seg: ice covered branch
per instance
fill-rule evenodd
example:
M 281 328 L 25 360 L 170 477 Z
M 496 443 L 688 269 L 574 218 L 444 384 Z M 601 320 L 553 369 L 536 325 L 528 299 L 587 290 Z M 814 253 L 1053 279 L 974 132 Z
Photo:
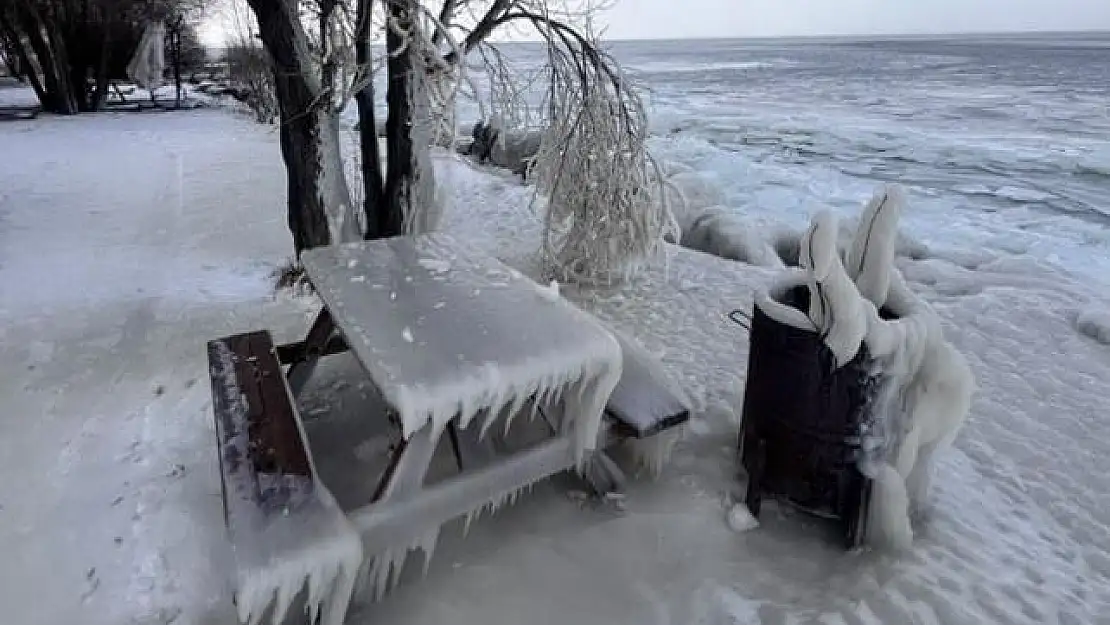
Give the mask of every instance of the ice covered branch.
M 641 102 L 616 63 L 587 31 L 581 31 L 547 14 L 516 8 L 496 20 L 502 24 L 514 20 L 527 20 L 547 42 L 550 79 L 546 100 L 546 114 L 548 125 L 532 168 L 538 191 L 547 197 L 544 234 L 544 250 L 548 271 L 558 278 L 583 283 L 606 283 L 626 277 L 660 248 L 669 222 L 660 177 L 645 148 L 647 118 Z

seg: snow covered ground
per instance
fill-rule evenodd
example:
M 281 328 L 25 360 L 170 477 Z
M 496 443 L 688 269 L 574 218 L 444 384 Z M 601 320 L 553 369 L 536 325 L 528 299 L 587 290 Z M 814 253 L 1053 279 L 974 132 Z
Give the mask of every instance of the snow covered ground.
M 912 286 L 936 306 L 954 343 L 968 355 L 981 387 L 962 437 L 940 458 L 932 511 L 921 523 L 912 554 L 844 553 L 821 523 L 769 506 L 758 529 L 737 535 L 725 523 L 726 500 L 739 489 L 734 448 L 748 337 L 725 314 L 751 304 L 752 293 L 773 278 L 773 271 L 677 248 L 645 277 L 617 292 L 567 292 L 568 296 L 642 342 L 693 395 L 699 410 L 660 480 L 639 479 L 631 486 L 624 510 L 567 496 L 575 481 L 556 479 L 492 518 L 480 519 L 464 540 L 459 527 L 445 529 L 426 580 L 415 553 L 401 586 L 380 604 L 357 606 L 350 623 L 430 624 L 848 624 L 1110 623 L 1110 439 L 1106 417 L 1110 357 L 1107 295 L 1026 254 L 938 246 L 920 259 L 899 261 Z M 272 295 L 269 273 L 292 249 L 284 224 L 284 177 L 274 130 L 216 110 L 159 114 L 104 114 L 0 123 L 0 476 L 0 621 L 17 625 L 220 624 L 234 622 L 223 566 L 226 551 L 204 349 L 207 338 L 267 326 L 279 341 L 303 332 L 314 309 L 312 299 Z M 538 223 L 527 207 L 531 193 L 506 172 L 483 172 L 460 160 L 439 163 L 452 196 L 445 227 L 527 272 L 533 271 Z M 346 425 L 368 402 L 349 357 L 328 362 L 304 399 L 317 456 L 338 491 L 359 486 L 341 460 L 366 451 Z M 776 210 L 769 206 L 757 219 L 773 223 Z

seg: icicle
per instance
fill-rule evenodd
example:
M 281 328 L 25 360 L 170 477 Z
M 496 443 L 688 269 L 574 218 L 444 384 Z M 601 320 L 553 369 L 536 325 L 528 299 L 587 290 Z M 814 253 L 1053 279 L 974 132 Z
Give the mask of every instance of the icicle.
M 398 586 L 401 574 L 409 552 L 409 547 L 406 546 L 401 549 L 399 554 L 394 555 L 390 564 L 390 571 L 389 582 L 386 591 L 392 590 Z
M 355 580 L 359 566 L 351 567 L 341 565 L 337 574 L 332 583 L 332 591 L 324 607 L 324 612 L 322 616 L 321 625 L 342 625 L 353 593 Z
M 260 590 L 248 593 L 251 597 L 246 603 L 248 625 L 258 625 L 265 612 L 266 607 L 271 601 L 274 595 L 274 589 L 270 587 L 265 587 Z M 259 600 L 259 594 L 261 594 L 261 600 Z M 241 620 L 243 615 L 240 614 Z
M 275 624 L 282 624 L 295 594 L 295 589 L 289 585 L 281 585 L 277 590 L 276 602 L 273 608 L 273 614 L 271 622 Z
M 473 509 L 466 514 L 464 524 L 463 533 L 464 537 L 468 535 L 469 529 L 471 524 L 475 519 L 477 515 Z
M 419 542 L 419 548 L 424 552 L 424 558 L 422 575 L 425 579 L 429 572 L 430 566 L 438 540 L 439 528 L 437 527 L 426 532 Z
M 510 408 L 510 418 L 521 412 L 530 393 L 523 392 L 519 392 L 514 394 Z M 508 428 L 506 428 L 506 434 L 508 434 Z
M 392 548 L 387 548 L 380 554 L 375 557 L 371 574 L 372 588 L 375 601 L 381 601 L 384 597 L 388 582 L 391 568 L 393 561 Z
M 311 622 L 315 622 L 316 618 L 323 595 L 323 589 L 330 581 L 331 575 L 326 575 L 324 569 L 317 569 L 309 574 L 308 581 L 308 593 L 306 602 L 311 616 Z
M 635 466 L 645 468 L 652 476 L 657 478 L 669 459 L 674 447 L 681 438 L 682 428 L 673 428 L 645 439 L 633 439 L 628 443 L 634 459 Z
M 487 409 L 486 416 L 483 421 L 479 433 L 479 440 L 484 440 L 488 430 L 496 419 L 498 413 L 492 408 Z

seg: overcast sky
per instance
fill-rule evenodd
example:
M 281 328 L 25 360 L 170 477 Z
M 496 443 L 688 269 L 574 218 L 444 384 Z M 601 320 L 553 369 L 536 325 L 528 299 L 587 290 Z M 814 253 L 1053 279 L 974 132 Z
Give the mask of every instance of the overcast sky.
M 1110 30 L 1110 0 L 617 0 L 616 5 L 601 21 L 608 26 L 607 39 L 869 34 L 979 32 L 1045 30 Z
M 1052 30 L 1110 30 L 1110 0 L 616 0 L 615 6 L 597 21 L 607 27 L 605 39 L 739 37 L 874 34 L 986 32 Z M 228 25 L 222 14 L 212 16 L 202 28 L 202 39 L 209 45 L 222 45 Z

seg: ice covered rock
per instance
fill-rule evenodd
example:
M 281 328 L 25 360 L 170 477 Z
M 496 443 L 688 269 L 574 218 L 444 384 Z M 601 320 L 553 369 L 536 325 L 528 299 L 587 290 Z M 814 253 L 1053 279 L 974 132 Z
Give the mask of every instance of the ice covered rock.
M 715 255 L 719 257 L 760 266 L 777 267 L 784 266 L 775 251 L 758 230 L 749 226 L 734 210 L 721 206 L 712 206 L 704 210 L 682 228 L 681 246 Z
M 1080 333 L 1106 345 L 1110 345 L 1110 309 L 1090 306 L 1077 312 L 1075 319 L 1075 327 Z
M 706 177 L 694 171 L 677 173 L 665 179 L 664 186 L 664 192 L 666 200 L 683 232 L 690 228 L 693 221 L 703 210 L 713 206 L 720 206 L 725 204 L 725 198 L 719 187 Z

